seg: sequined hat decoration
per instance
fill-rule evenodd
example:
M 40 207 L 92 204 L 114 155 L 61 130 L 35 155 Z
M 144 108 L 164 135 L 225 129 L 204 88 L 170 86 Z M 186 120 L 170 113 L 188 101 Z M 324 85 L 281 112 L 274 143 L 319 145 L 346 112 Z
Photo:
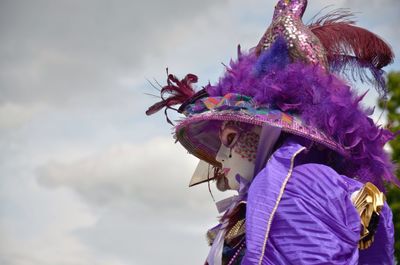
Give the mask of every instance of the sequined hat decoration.
M 319 64 L 322 68 L 327 68 L 327 61 L 325 49 L 320 41 L 307 26 L 305 26 L 301 20 L 307 6 L 307 0 L 282 0 L 284 1 L 279 1 L 275 8 L 272 22 L 262 37 L 255 50 L 256 54 L 259 55 L 265 50 L 269 48 L 276 40 L 279 37 L 283 38 L 287 44 L 290 55 L 293 60 L 297 60 L 298 59 L 311 64 Z

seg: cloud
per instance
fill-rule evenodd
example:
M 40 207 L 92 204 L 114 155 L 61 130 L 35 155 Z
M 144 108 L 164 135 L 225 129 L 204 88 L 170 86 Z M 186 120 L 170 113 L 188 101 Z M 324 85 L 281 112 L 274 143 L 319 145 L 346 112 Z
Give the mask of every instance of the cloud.
M 37 169 L 37 179 L 41 186 L 52 189 L 63 188 L 74 191 L 87 203 L 97 209 L 101 209 L 97 222 L 93 226 L 80 228 L 77 232 L 82 242 L 94 249 L 96 253 L 106 253 L 110 257 L 119 257 L 123 260 L 143 265 L 156 264 L 168 257 L 170 264 L 185 264 L 193 262 L 202 262 L 208 249 L 207 244 L 202 239 L 207 227 L 215 224 L 217 214 L 207 190 L 206 186 L 189 189 L 187 185 L 196 164 L 197 160 L 185 152 L 181 146 L 173 144 L 172 138 L 161 137 L 139 144 L 127 144 L 119 145 L 76 161 L 67 163 L 59 162 L 50 162 Z M 157 247 L 157 256 L 152 255 L 150 249 L 154 248 L 155 241 L 161 247 Z M 176 248 L 167 247 L 172 239 Z M 198 254 L 199 251 L 203 252 L 204 257 Z
M 129 264 L 151 265 L 154 264 L 201 264 L 204 260 L 208 251 L 208 247 L 204 236 L 206 230 L 216 223 L 216 218 L 210 220 L 211 208 L 208 213 L 204 213 L 201 209 L 194 208 L 182 208 L 180 214 L 174 211 L 170 212 L 161 208 L 154 209 L 151 211 L 145 211 L 131 203 L 126 202 L 126 206 L 110 207 L 102 210 L 101 217 L 95 226 L 87 228 L 81 229 L 78 232 L 82 242 L 89 246 L 97 253 L 106 253 L 110 257 L 117 257 Z M 180 199 L 184 200 L 189 199 L 186 197 Z
M 28 105 L 24 104 L 4 103 L 6 104 L 0 105 L 0 129 L 14 129 L 19 127 L 24 124 L 28 121 L 36 114 L 45 110 L 39 104 L 32 104 Z
M 9 172 L 5 176 L 12 175 L 13 179 L 2 180 L 2 189 L 8 189 L 0 194 L 3 202 L 0 214 L 0 263 L 8 265 L 48 265 L 53 264 L 78 265 L 91 264 L 144 265 L 159 264 L 166 260 L 174 264 L 200 263 L 206 255 L 208 247 L 204 239 L 204 234 L 207 228 L 216 222 L 216 211 L 205 186 L 191 189 L 187 188 L 188 178 L 191 173 L 193 159 L 169 138 L 160 138 L 141 144 L 122 144 L 72 162 L 67 162 L 74 154 L 58 158 L 60 162 L 45 164 L 37 173 L 47 173 L 39 176 L 39 186 L 24 168 L 23 176 Z M 163 167 L 167 164 L 170 168 L 174 159 L 180 163 L 180 167 L 171 170 Z M 166 160 L 154 164 L 150 159 L 160 159 Z M 106 185 L 111 187 L 111 192 L 103 192 Z M 49 164 L 58 164 L 63 166 L 55 167 Z
M 84 243 L 76 233 L 77 230 L 91 227 L 97 223 L 97 217 L 90 208 L 82 204 L 72 192 L 66 190 L 58 191 L 55 196 L 50 192 L 37 186 L 32 178 L 25 178 L 16 173 L 12 180 L 2 181 L 2 189 L 1 195 L 2 203 L 0 214 L 0 231 L 1 235 L 0 242 L 0 264 L 9 265 L 50 265 L 57 264 L 64 265 L 111 264 L 124 265 L 131 264 L 122 262 L 120 258 L 94 253 L 92 248 Z M 3 191 L 5 187 L 7 191 Z
M 104 265 L 108 264 L 119 265 L 126 265 L 131 263 L 126 263 L 116 258 L 104 257 L 100 259 L 96 256 L 88 246 L 82 243 L 78 237 L 70 234 L 44 234 L 39 238 L 32 240 L 23 241 L 14 239 L 14 236 L 7 231 L 2 231 L 2 241 L 5 244 L 0 244 L 1 248 L 0 251 L 1 255 L 0 259 L 0 263 L 6 265 L 51 265 L 55 264 L 64 265 L 80 265 L 95 264 Z
M 89 202 L 99 206 L 115 203 L 126 200 L 133 200 L 137 203 L 156 208 L 170 208 L 176 205 L 182 205 L 182 201 L 186 201 L 186 207 L 191 207 L 192 203 L 200 206 L 204 201 L 196 201 L 196 198 L 187 197 L 185 190 L 197 160 L 186 153 L 180 145 L 174 145 L 172 139 L 162 137 L 140 144 L 120 144 L 100 153 L 70 163 L 56 162 L 50 162 L 39 168 L 37 172 L 39 183 L 47 187 L 67 187 L 75 191 Z
M 177 25 L 203 14 L 213 7 L 221 4 L 214 1 L 180 1 L 159 1 L 155 0 L 145 1 L 64 1 L 58 2 L 41 0 L 30 3 L 11 1 L 2 3 L 0 29 L 2 33 L 0 48 L 1 70 L 0 80 L 3 94 L 2 100 L 28 101 L 53 100 L 57 103 L 74 100 L 74 97 L 87 96 L 84 92 L 97 93 L 104 93 L 104 90 L 111 90 L 115 86 L 114 79 L 120 75 L 132 74 L 139 69 L 148 56 L 156 55 L 163 52 L 162 47 L 163 43 L 168 40 L 168 34 Z

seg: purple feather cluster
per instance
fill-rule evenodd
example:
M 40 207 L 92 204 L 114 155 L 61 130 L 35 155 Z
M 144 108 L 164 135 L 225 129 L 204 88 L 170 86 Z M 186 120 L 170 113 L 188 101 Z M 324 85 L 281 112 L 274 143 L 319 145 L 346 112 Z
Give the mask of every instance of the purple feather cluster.
M 252 53 L 240 55 L 237 61 L 232 61 L 225 74 L 216 85 L 209 85 L 205 88 L 210 96 L 222 96 L 228 93 L 239 93 L 252 97 L 257 105 L 261 105 L 299 115 L 305 123 L 321 130 L 332 137 L 348 151 L 349 155 L 339 168 L 334 168 L 340 173 L 364 182 L 372 182 L 384 191 L 384 180 L 399 185 L 400 181 L 393 175 L 394 167 L 388 156 L 384 151 L 383 147 L 386 142 L 394 138 L 393 133 L 374 124 L 373 120 L 368 116 L 372 114 L 372 110 L 362 108 L 360 102 L 365 94 L 361 96 L 356 95 L 346 83 L 334 75 L 328 73 L 317 65 L 312 65 L 301 62 L 296 62 L 284 64 L 278 62 L 287 61 L 287 53 L 282 51 L 287 48 L 279 45 L 279 40 L 277 45 L 259 57 Z

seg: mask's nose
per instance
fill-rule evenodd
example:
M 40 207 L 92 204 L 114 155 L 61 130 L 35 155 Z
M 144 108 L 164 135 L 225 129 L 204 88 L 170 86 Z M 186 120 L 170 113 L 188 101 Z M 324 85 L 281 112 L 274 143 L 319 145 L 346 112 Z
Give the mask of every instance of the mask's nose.
M 222 143 L 216 155 L 216 161 L 221 162 L 219 163 L 224 164 L 229 158 L 230 149 L 224 145 Z

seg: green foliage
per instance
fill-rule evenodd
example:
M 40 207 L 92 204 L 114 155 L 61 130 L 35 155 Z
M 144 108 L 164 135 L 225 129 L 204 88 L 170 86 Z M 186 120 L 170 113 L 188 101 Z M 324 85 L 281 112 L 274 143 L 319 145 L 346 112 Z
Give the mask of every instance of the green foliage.
M 397 187 L 391 186 L 388 190 L 387 195 L 386 193 L 387 199 L 387 200 L 392 210 L 393 214 L 393 219 L 395 230 L 395 252 L 396 260 L 400 262 L 400 189 Z
M 387 107 L 388 115 L 387 113 L 388 125 L 393 132 L 400 131 L 400 72 L 392 72 L 388 74 L 388 79 L 389 99 L 387 103 Z M 395 254 L 397 261 L 400 261 L 400 188 L 393 186 L 388 186 L 387 200 L 393 212 L 393 219 L 395 226 Z M 393 161 L 400 163 L 400 140 L 398 136 L 397 138 L 389 143 L 392 150 L 392 157 Z M 400 171 L 398 168 L 397 173 L 397 177 L 400 178 Z M 385 106 L 382 101 L 379 104 L 381 108 Z

